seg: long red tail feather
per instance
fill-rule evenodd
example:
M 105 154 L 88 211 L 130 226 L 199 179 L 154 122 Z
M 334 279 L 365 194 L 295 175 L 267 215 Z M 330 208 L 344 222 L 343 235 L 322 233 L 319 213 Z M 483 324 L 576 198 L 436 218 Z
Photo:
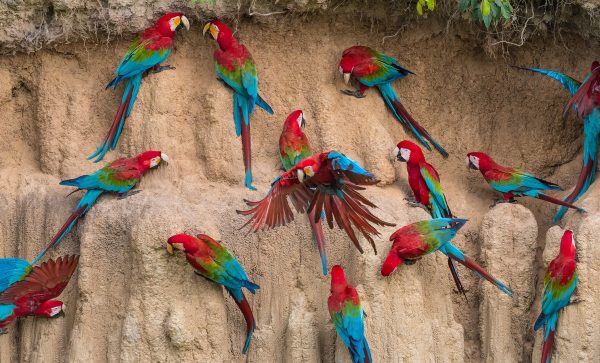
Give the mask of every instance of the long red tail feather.
M 555 332 L 551 331 L 548 336 L 546 340 L 544 341 L 541 358 L 541 363 L 547 363 L 551 352 L 553 344 Z
M 316 242 L 317 246 L 321 259 L 322 265 L 323 275 L 327 275 L 327 267 L 324 236 L 323 228 L 321 222 L 321 220 L 315 221 L 315 216 L 314 216 L 316 209 L 313 209 L 309 215 L 309 220 L 311 227 L 312 232 Z
M 236 302 L 246 321 L 247 327 L 247 335 L 243 350 L 244 355 L 247 351 L 251 337 L 256 326 L 252 311 L 248 301 L 242 292 L 243 299 L 239 302 Z
M 545 194 L 540 193 L 537 197 L 539 199 L 555 204 L 563 206 L 570 208 L 575 209 L 581 212 L 585 212 L 585 209 L 581 208 L 569 203 L 549 196 Z

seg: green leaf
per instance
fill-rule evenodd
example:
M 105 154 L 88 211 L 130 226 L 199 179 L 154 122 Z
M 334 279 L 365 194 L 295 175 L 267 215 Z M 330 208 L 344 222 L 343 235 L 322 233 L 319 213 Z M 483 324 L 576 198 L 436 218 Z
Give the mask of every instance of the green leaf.
M 423 8 L 420 1 L 417 4 L 416 9 L 419 15 L 423 16 Z
M 459 0 L 459 2 L 458 7 L 460 12 L 465 12 L 469 6 L 470 2 L 470 0 Z
M 490 14 L 491 8 L 490 4 L 488 0 L 483 0 L 481 4 L 481 12 L 484 18 L 488 16 Z
M 489 29 L 490 24 L 491 26 L 492 17 L 488 15 L 489 16 L 483 16 L 483 21 L 486 28 L 487 29 Z
M 510 9 L 505 5 L 504 5 L 500 7 L 502 17 L 508 20 L 511 18 L 512 13 L 512 9 L 510 7 Z
M 436 0 L 427 0 L 427 6 L 430 11 L 433 11 L 435 8 Z

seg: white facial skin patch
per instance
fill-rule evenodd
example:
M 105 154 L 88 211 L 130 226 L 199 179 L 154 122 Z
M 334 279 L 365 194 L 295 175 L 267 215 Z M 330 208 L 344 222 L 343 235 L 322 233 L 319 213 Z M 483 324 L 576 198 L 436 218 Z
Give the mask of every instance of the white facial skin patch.
M 401 148 L 403 149 L 400 149 L 400 154 L 404 160 L 409 161 L 410 159 L 411 151 L 405 148 Z
M 297 120 L 297 122 L 299 127 L 302 128 L 303 120 L 303 115 L 301 112 Z
M 478 158 L 474 156 L 470 156 L 467 161 L 467 165 L 469 165 L 469 161 L 470 159 L 470 163 L 477 169 L 479 169 L 479 158 Z

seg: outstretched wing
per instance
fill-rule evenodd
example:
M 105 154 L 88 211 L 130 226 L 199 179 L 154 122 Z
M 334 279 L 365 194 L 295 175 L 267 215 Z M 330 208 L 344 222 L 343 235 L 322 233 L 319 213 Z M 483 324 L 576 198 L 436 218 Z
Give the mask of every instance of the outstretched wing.
M 335 151 L 327 153 L 327 158 L 330 163 L 331 169 L 336 178 L 343 178 L 350 181 L 354 184 L 359 185 L 373 185 L 378 183 L 379 181 L 373 174 L 366 170 L 355 161 L 340 153 Z
M 22 280 L 14 284 L 0 295 L 0 304 L 9 304 L 16 303 L 25 298 L 32 301 L 41 302 L 58 297 L 67 285 L 78 264 L 79 255 L 60 257 L 55 260 L 50 260 L 34 267 L 29 275 Z
M 297 179 L 297 175 L 293 171 L 284 173 L 273 182 L 270 190 L 266 196 L 260 201 L 252 201 L 244 200 L 247 205 L 252 208 L 244 211 L 236 210 L 238 214 L 251 217 L 241 228 L 250 225 L 250 231 L 253 232 L 266 228 L 272 228 L 285 225 L 295 219 L 287 198 L 290 198 L 297 212 L 302 213 L 306 212 L 310 202 L 313 197 L 313 192 Z

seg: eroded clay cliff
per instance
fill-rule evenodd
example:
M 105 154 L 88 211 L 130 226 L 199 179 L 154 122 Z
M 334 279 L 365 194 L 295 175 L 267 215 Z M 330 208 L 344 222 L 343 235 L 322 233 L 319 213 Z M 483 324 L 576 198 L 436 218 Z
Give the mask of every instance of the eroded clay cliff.
M 495 197 L 478 173 L 465 169 L 465 152 L 484 149 L 503 163 L 526 169 L 568 187 L 574 185 L 580 162 L 582 123 L 571 117 L 564 128 L 561 110 L 567 99 L 561 87 L 549 80 L 510 68 L 508 64 L 539 65 L 582 76 L 597 53 L 598 41 L 567 34 L 562 44 L 539 38 L 511 51 L 509 58 L 489 58 L 471 39 L 477 34 L 472 26 L 455 26 L 447 33 L 445 22 L 435 18 L 417 22 L 382 42 L 383 34 L 349 16 L 288 16 L 241 20 L 236 34 L 251 50 L 258 66 L 261 93 L 275 109 L 274 117 L 257 110 L 252 119 L 254 165 L 257 193 L 242 187 L 241 147 L 233 127 L 230 92 L 217 81 L 211 64 L 213 43 L 201 37 L 201 24 L 195 20 L 189 33 L 181 33 L 168 63 L 177 68 L 145 79 L 131 117 L 127 121 L 117 150 L 107 155 L 107 160 L 158 148 L 171 156 L 171 164 L 150 173 L 140 184 L 141 193 L 123 200 L 105 195 L 50 257 L 71 253 L 81 254 L 79 271 L 64 294 L 68 316 L 63 320 L 23 319 L 0 338 L 0 361 L 38 362 L 148 362 L 203 361 L 344 362 L 349 359 L 331 324 L 325 307 L 330 281 L 321 275 L 320 263 L 305 217 L 276 230 L 247 235 L 235 210 L 243 207 L 243 198 L 258 199 L 279 170 L 276 142 L 286 115 L 301 107 L 308 119 L 306 130 L 316 150 L 341 150 L 378 176 L 383 182 L 365 192 L 379 207 L 375 214 L 400 226 L 429 217 L 423 210 L 410 208 L 403 199 L 409 195 L 404 164 L 396 163 L 390 152 L 398 141 L 408 137 L 375 92 L 360 100 L 343 95 L 336 69 L 341 50 L 355 44 L 367 44 L 393 55 L 415 74 L 394 85 L 408 109 L 451 153 L 446 161 L 433 152 L 426 155 L 439 171 L 453 214 L 470 219 L 455 243 L 515 290 L 512 300 L 459 266 L 468 291 L 468 303 L 455 292 L 443 255 L 428 256 L 413 266 L 404 266 L 388 279 L 379 275 L 380 264 L 390 246 L 387 240 L 394 228 L 383 228 L 376 242 L 380 254 L 359 254 L 342 232 L 325 230 L 329 264 L 344 264 L 350 281 L 357 286 L 367 313 L 366 332 L 376 361 L 496 362 L 538 359 L 539 344 L 531 328 L 539 310 L 540 277 L 546 263 L 556 254 L 561 227 L 547 228 L 554 209 L 538 201 L 523 201 L 523 205 L 502 205 L 489 209 Z M 106 44 L 79 41 L 33 52 L 0 57 L 0 185 L 0 257 L 16 256 L 31 259 L 64 222 L 79 195 L 64 197 L 71 189 L 58 186 L 59 181 L 96 170 L 100 166 L 84 160 L 101 142 L 116 110 L 120 93 L 104 90 L 132 36 L 127 32 Z M 583 302 L 568 308 L 560 322 L 556 353 L 561 361 L 596 361 L 600 330 L 594 324 L 600 294 L 590 282 L 597 280 L 598 191 L 594 187 L 582 202 L 589 212 L 585 217 L 569 212 L 563 224 L 576 231 L 581 280 L 577 295 Z M 235 304 L 219 288 L 194 275 L 182 256 L 171 257 L 165 253 L 165 240 L 172 234 L 185 231 L 207 233 L 221 240 L 232 250 L 261 289 L 250 300 L 259 325 L 247 357 L 240 355 L 245 326 Z M 131 28 L 142 29 L 156 13 L 132 7 Z M 16 43 L 0 37 L 9 49 Z M 158 8 L 161 12 L 173 5 L 168 2 Z

